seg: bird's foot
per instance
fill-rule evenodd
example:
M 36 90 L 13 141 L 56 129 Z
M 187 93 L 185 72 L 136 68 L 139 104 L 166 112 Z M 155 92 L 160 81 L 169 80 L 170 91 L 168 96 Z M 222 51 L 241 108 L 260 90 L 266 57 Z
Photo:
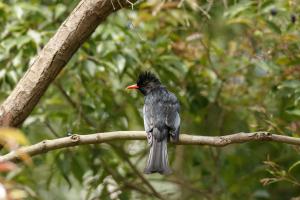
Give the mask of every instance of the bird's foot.
M 147 132 L 147 137 L 148 145 L 151 146 L 153 141 L 153 137 L 151 132 L 149 132 L 148 134 Z
M 171 138 L 170 136 L 172 142 L 177 143 L 179 142 L 179 136 L 180 135 L 176 134 L 176 132 L 171 132 L 170 134 Z

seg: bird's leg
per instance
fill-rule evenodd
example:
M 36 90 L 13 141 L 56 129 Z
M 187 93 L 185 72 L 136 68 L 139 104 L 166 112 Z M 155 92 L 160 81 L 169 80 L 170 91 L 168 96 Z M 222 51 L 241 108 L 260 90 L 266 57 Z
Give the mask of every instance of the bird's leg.
M 177 130 L 170 130 L 170 135 L 172 139 L 172 141 L 177 143 L 178 141 L 179 143 L 179 129 Z
M 172 139 L 173 141 L 175 138 L 175 131 L 173 130 L 170 131 L 170 136 Z
M 153 137 L 152 132 L 150 131 L 148 132 L 147 133 L 147 137 L 148 145 L 151 146 L 152 145 Z
M 171 140 L 172 137 L 173 139 L 174 135 L 174 130 L 171 128 L 168 129 L 167 142 L 170 142 Z
M 170 142 L 171 133 L 170 132 L 167 136 L 167 142 Z

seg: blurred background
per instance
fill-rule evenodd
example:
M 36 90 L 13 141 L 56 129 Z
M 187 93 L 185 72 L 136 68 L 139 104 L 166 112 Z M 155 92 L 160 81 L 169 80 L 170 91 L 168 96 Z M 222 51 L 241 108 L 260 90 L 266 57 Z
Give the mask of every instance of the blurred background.
M 152 0 L 139 2 L 132 8 L 123 9 L 113 14 L 102 24 L 98 27 L 91 37 L 74 56 L 47 91 L 32 113 L 26 120 L 20 129 L 31 144 L 47 139 L 64 137 L 70 134 L 86 134 L 119 130 L 143 130 L 143 121 L 141 111 L 143 104 L 143 96 L 137 92 L 124 90 L 126 86 L 135 82 L 139 73 L 145 70 L 150 70 L 159 76 L 162 82 L 179 98 L 181 105 L 181 133 L 212 136 L 264 130 L 274 133 L 298 137 L 300 132 L 300 68 L 299 1 L 276 0 L 253 1 L 225 0 L 220 1 L 208 0 L 184 0 L 178 1 Z M 140 174 L 145 166 L 148 149 L 146 141 L 123 141 L 104 144 L 77 147 L 54 151 L 34 158 L 31 164 L 20 164 L 0 175 L 1 188 L 10 191 L 16 190 L 20 199 L 152 199 L 160 198 L 171 199 L 300 199 L 300 176 L 299 147 L 269 142 L 254 142 L 219 148 L 204 146 L 181 146 L 169 145 L 169 150 L 171 165 L 176 172 L 172 176 L 150 175 L 144 176 Z M 42 48 L 46 44 L 79 1 L 75 0 L 1 0 L 0 5 L 0 100 L 4 101 Z

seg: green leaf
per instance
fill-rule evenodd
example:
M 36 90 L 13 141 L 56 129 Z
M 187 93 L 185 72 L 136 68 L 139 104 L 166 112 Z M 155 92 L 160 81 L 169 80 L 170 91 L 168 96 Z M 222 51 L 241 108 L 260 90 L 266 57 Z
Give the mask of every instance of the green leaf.
M 295 115 L 294 116 L 300 117 L 300 109 L 297 109 L 293 110 L 289 110 L 285 112 L 289 114 L 291 115 Z
M 249 1 L 243 1 L 240 3 L 236 4 L 236 5 L 231 7 L 224 12 L 224 17 L 227 18 L 232 18 L 237 16 L 241 13 L 248 9 L 252 6 L 253 2 Z
M 65 13 L 67 9 L 66 5 L 62 4 L 57 4 L 55 7 L 55 19 L 57 19 Z
M 267 20 L 266 21 L 266 22 L 269 28 L 275 32 L 275 33 L 279 34 L 283 33 L 282 32 L 279 26 L 277 26 L 274 22 Z
M 285 89 L 287 88 L 296 89 L 300 88 L 300 81 L 298 80 L 287 80 L 289 81 L 285 81 L 281 83 L 282 84 L 278 86 L 278 89 Z
M 296 167 L 300 164 L 300 160 L 296 162 L 291 166 L 289 167 L 288 171 L 289 173 Z

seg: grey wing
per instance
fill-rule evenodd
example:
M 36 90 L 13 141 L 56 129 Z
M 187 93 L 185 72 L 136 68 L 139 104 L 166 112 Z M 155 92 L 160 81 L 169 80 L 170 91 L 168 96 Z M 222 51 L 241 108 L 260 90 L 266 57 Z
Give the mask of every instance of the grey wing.
M 178 130 L 180 126 L 180 116 L 178 112 L 176 112 L 174 118 L 173 116 L 168 118 L 167 124 L 170 129 L 176 131 L 174 130 Z
M 166 125 L 170 128 L 170 133 L 173 139 L 177 141 L 178 141 L 179 137 L 180 125 L 180 118 L 179 111 L 180 107 L 177 98 L 174 96 L 176 95 L 171 94 L 169 99 L 170 101 L 168 105 L 167 111 L 166 122 L 165 121 Z
M 153 124 L 153 117 L 151 111 L 146 104 L 145 106 L 144 104 L 143 111 L 144 126 L 145 132 L 146 130 L 148 143 L 149 145 L 153 145 L 152 144 L 153 135 L 152 137 Z

